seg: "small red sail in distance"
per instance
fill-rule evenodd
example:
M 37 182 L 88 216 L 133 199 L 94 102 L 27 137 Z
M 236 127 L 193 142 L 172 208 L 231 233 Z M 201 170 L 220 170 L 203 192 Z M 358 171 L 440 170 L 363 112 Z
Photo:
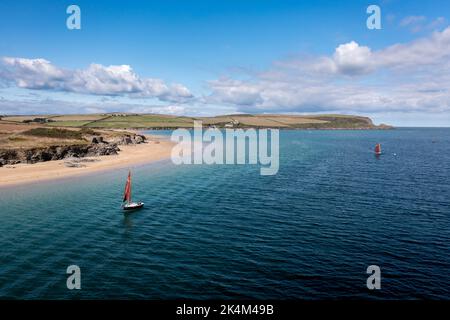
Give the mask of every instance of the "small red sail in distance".
M 375 153 L 376 155 L 380 155 L 381 153 L 381 144 L 377 143 L 379 144 L 376 144 L 375 149 Z
M 131 172 L 129 171 L 128 177 L 126 183 L 124 193 L 123 202 L 126 202 L 124 201 L 130 202 L 131 200 Z

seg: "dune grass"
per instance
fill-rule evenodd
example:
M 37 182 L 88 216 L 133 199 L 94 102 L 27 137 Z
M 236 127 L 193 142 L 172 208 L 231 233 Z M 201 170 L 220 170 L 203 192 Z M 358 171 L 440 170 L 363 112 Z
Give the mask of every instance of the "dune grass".
M 48 128 L 40 127 L 38 128 L 34 128 L 23 132 L 22 134 L 25 135 L 31 136 L 51 138 L 66 139 L 70 139 L 81 140 L 83 139 L 81 131 L 77 131 L 57 128 Z

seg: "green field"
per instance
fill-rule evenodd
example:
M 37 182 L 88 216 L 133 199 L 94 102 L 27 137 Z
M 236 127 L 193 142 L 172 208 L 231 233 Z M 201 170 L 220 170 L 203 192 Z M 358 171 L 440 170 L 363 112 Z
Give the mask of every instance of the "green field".
M 192 117 L 149 114 L 94 114 L 90 115 L 66 115 L 38 116 L 49 120 L 43 125 L 53 127 L 95 128 L 114 129 L 160 129 L 189 128 L 193 127 L 194 120 L 202 121 L 204 126 L 243 128 L 269 128 L 292 129 L 381 129 L 390 128 L 387 126 L 375 126 L 369 118 L 365 117 L 346 115 L 281 115 L 277 114 L 257 115 L 247 114 L 227 115 L 212 117 Z M 15 123 L 33 120 L 33 116 L 12 116 L 10 117 L 3 117 L 3 121 L 11 121 Z

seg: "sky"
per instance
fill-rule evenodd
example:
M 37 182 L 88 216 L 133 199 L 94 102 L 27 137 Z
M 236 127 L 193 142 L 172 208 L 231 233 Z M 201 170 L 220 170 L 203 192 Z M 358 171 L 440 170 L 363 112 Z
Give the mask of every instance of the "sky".
M 378 1 L 305 1 L 271 0 L 147 1 L 63 1 L 1 0 L 0 5 L 0 114 L 51 114 L 117 112 L 137 112 L 200 116 L 241 113 L 276 113 L 299 114 L 330 113 L 367 115 L 377 123 L 386 123 L 398 126 L 450 126 L 450 2 L 441 0 L 415 1 L 384 0 Z M 67 29 L 66 21 L 70 15 L 65 10 L 73 3 L 80 8 L 81 29 Z M 381 29 L 368 29 L 366 22 L 371 14 L 366 12 L 369 5 L 377 5 L 380 9 Z

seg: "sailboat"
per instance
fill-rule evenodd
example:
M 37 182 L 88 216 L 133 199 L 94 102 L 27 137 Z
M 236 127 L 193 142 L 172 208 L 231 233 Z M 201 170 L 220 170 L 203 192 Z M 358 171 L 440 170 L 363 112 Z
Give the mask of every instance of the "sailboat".
M 134 210 L 142 208 L 145 204 L 142 202 L 132 202 L 131 197 L 131 171 L 129 171 L 129 172 L 125 187 L 123 201 L 124 202 L 123 207 L 122 205 L 123 210 Z
M 382 154 L 381 148 L 381 144 L 377 143 L 379 144 L 376 144 L 374 152 L 375 152 L 375 156 L 376 154 L 377 156 Z

